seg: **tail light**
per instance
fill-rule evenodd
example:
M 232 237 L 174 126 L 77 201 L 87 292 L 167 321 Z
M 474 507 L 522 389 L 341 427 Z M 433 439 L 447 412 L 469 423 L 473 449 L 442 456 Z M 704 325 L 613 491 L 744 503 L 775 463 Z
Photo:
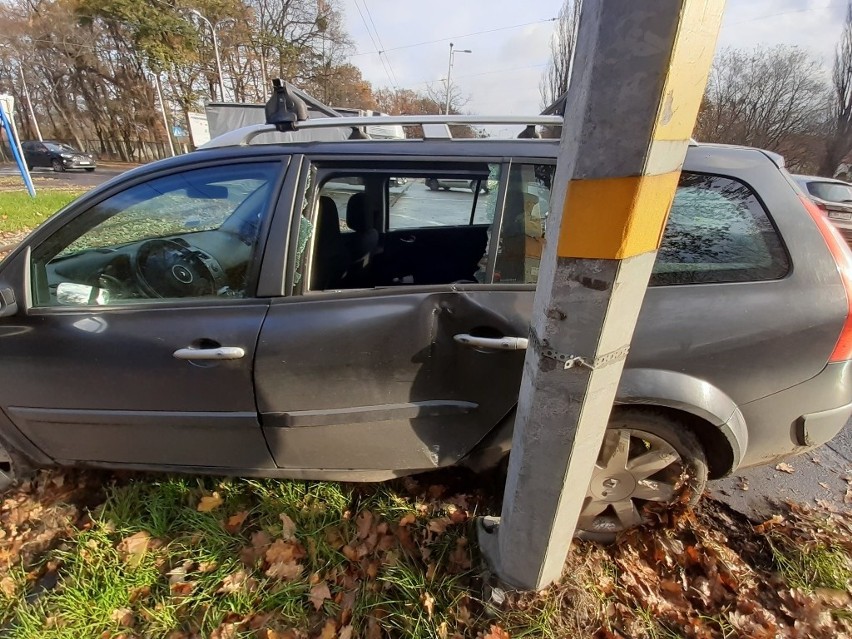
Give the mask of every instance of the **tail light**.
M 817 225 L 836 264 L 845 290 L 847 303 L 847 316 L 839 338 L 829 359 L 830 362 L 838 362 L 852 359 L 852 253 L 847 243 L 836 228 L 825 216 L 819 207 L 811 200 L 804 196 L 799 196 L 805 207 Z

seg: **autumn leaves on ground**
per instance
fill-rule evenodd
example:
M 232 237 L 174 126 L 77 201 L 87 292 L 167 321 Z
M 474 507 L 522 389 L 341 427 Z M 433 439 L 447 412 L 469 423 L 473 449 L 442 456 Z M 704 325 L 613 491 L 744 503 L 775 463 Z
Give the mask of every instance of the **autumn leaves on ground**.
M 481 487 L 489 484 L 471 475 L 438 475 L 374 485 L 129 475 L 88 472 L 40 473 L 34 480 L 4 494 L 0 514 L 0 636 L 19 638 L 169 638 L 340 639 L 394 637 L 505 639 L 511 637 L 852 637 L 852 515 L 788 507 L 771 521 L 753 526 L 706 499 L 694 515 L 682 514 L 624 536 L 612 548 L 581 541 L 573 545 L 562 583 L 539 595 L 483 596 L 489 589 L 475 545 L 473 516 L 497 511 L 496 495 Z

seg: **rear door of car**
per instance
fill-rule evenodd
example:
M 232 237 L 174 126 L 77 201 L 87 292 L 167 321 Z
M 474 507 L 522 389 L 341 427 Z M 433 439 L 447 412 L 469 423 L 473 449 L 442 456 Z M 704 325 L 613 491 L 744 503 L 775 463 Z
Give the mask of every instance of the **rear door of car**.
M 365 160 L 350 164 L 315 157 L 313 165 L 303 169 L 306 195 L 292 232 L 289 287 L 273 302 L 261 333 L 255 370 L 258 404 L 264 431 L 277 464 L 296 473 L 301 469 L 322 469 L 327 476 L 392 477 L 397 471 L 426 469 L 458 462 L 515 405 L 524 352 L 468 347 L 455 337 L 472 334 L 484 338 L 527 335 L 528 318 L 511 289 L 476 283 L 477 270 L 486 271 L 489 223 L 472 224 L 474 193 L 431 192 L 424 182 L 428 177 L 466 171 L 486 177 L 491 169 L 496 183 L 506 170 L 501 159 L 473 161 L 464 166 L 433 161 Z M 376 210 L 371 222 L 382 230 L 369 279 L 356 288 L 345 288 L 345 276 L 327 290 L 314 290 L 310 277 L 319 270 L 319 257 L 329 244 L 321 217 L 337 227 L 344 241 L 358 232 L 348 228 L 346 212 L 351 198 L 363 191 Z M 489 222 L 500 205 L 503 189 L 493 188 L 490 201 L 482 200 L 483 222 Z M 407 177 L 404 190 L 392 185 L 379 197 L 366 185 L 400 183 L 390 177 Z

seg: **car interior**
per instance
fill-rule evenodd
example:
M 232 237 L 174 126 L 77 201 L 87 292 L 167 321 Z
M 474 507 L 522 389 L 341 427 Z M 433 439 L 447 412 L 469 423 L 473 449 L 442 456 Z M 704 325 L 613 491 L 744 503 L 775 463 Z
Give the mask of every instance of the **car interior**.
M 493 201 L 486 203 L 486 184 L 489 178 L 488 165 L 479 165 L 472 170 L 444 174 L 408 173 L 402 178 L 400 170 L 389 173 L 373 172 L 360 175 L 330 173 L 320 177 L 320 186 L 314 198 L 313 254 L 310 289 L 321 290 L 385 287 L 405 284 L 434 285 L 457 283 L 477 283 L 476 273 L 481 270 L 493 217 Z M 394 206 L 400 187 L 412 193 L 418 205 L 422 204 L 417 219 L 406 219 L 402 225 L 395 218 Z M 429 182 L 443 176 L 465 186 L 452 193 L 430 189 Z M 475 190 L 468 187 L 472 181 L 483 186 Z

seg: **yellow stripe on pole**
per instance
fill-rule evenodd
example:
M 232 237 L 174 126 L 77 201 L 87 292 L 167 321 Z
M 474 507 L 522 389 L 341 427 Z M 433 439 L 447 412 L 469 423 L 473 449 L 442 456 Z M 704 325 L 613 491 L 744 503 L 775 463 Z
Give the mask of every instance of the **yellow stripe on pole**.
M 565 202 L 565 210 L 557 250 L 559 257 L 599 259 L 622 259 L 657 249 L 659 244 L 678 181 L 680 172 L 674 171 L 663 175 L 579 180 L 571 181 Z
M 643 172 L 651 175 L 611 178 L 575 180 L 571 182 L 566 196 L 557 253 L 560 258 L 623 259 L 658 249 L 677 186 L 680 170 L 703 96 L 714 54 L 717 36 L 721 25 L 724 0 L 684 0 L 680 25 L 675 41 Z

